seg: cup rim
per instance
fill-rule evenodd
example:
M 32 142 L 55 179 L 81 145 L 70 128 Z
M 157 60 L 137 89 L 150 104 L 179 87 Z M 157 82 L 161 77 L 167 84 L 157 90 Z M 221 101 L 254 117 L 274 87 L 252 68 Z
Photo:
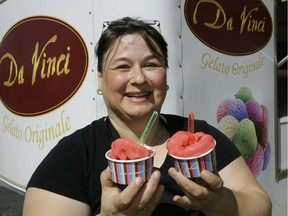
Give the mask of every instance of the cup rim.
M 105 157 L 110 161 L 118 163 L 130 163 L 143 161 L 151 158 L 154 157 L 155 153 L 156 155 L 156 150 L 150 147 L 149 148 L 145 146 L 143 147 L 146 147 L 150 152 L 151 150 L 151 153 L 149 157 L 139 158 L 141 159 L 127 160 L 123 160 L 113 159 L 108 156 L 108 155 L 111 150 L 112 149 L 108 150 L 105 154 Z

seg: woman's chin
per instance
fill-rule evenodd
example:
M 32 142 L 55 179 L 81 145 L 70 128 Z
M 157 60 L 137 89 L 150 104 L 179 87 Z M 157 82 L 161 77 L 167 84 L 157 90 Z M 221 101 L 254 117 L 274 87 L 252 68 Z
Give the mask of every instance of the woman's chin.
M 126 112 L 130 117 L 137 118 L 150 117 L 152 113 L 155 110 L 151 109 L 147 109 L 147 107 L 144 109 L 136 109 L 132 108 L 126 111 L 128 112 Z

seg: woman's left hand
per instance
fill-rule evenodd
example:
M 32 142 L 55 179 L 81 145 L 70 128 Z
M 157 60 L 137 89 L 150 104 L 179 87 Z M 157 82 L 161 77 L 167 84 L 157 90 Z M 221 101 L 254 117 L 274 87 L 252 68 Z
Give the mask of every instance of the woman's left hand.
M 224 190 L 223 183 L 222 179 L 218 176 L 206 170 L 201 172 L 201 177 L 206 184 L 200 185 L 187 178 L 181 173 L 177 172 L 175 168 L 169 168 L 169 174 L 178 184 L 181 188 L 185 194 L 185 196 L 181 196 L 177 195 L 174 196 L 173 201 L 177 204 L 190 209 L 198 210 L 204 212 L 206 210 L 211 211 L 214 207 L 217 202 L 220 198 L 223 190 Z

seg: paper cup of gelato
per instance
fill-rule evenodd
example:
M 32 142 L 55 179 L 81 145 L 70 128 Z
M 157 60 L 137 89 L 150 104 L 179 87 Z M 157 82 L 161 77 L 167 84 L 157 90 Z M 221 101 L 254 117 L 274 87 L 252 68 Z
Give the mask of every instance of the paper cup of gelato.
M 107 151 L 105 155 L 108 161 L 108 163 L 111 175 L 112 181 L 118 184 L 121 184 L 126 185 L 130 183 L 137 177 L 142 177 L 144 181 L 148 181 L 150 178 L 153 171 L 154 163 L 154 156 L 156 152 L 155 150 L 149 147 L 144 146 L 148 153 L 145 157 L 136 159 L 115 159 L 115 155 L 111 154 L 112 149 L 108 151 Z M 126 147 L 122 147 L 128 152 L 132 154 L 134 153 L 135 149 L 132 148 L 127 146 Z M 139 144 L 136 145 L 140 146 Z
M 198 138 L 192 139 L 193 141 L 189 138 L 190 135 L 188 134 L 188 139 L 183 133 L 184 137 L 178 138 L 173 140 L 173 136 L 167 143 L 168 153 L 171 157 L 176 170 L 181 173 L 188 178 L 196 178 L 200 177 L 200 173 L 204 170 L 207 170 L 213 172 L 216 168 L 216 151 L 215 153 L 216 142 L 214 138 L 210 137 L 210 141 L 206 138 L 200 141 Z M 202 136 L 207 134 L 201 133 L 201 137 Z M 172 138 L 172 143 L 170 142 Z M 198 135 L 196 132 L 196 136 Z
M 182 173 L 182 174 L 188 178 L 195 178 L 200 177 L 200 173 L 204 170 L 207 170 L 212 172 L 215 170 L 216 164 L 216 158 L 215 149 L 213 149 L 206 153 L 197 157 L 185 158 L 179 157 L 172 155 L 171 155 L 174 166 L 177 171 Z

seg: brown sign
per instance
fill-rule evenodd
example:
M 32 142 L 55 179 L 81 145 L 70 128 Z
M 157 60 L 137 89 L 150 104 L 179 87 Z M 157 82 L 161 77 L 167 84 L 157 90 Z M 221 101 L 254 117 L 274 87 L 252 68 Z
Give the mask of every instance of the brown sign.
M 87 49 L 83 40 L 76 30 L 66 23 L 60 20 L 54 18 L 42 16 L 35 16 L 20 21 L 10 28 L 2 40 L 0 46 L 0 95 L 2 103 L 12 112 L 18 115 L 27 116 L 33 116 L 42 114 L 50 111 L 60 106 L 72 97 L 81 85 L 86 75 L 88 63 L 88 56 Z
M 257 52 L 265 46 L 270 40 L 272 33 L 272 20 L 268 10 L 261 0 L 186 0 L 184 8 L 185 19 L 190 29 L 199 40 L 214 50 L 231 55 L 246 55 Z

